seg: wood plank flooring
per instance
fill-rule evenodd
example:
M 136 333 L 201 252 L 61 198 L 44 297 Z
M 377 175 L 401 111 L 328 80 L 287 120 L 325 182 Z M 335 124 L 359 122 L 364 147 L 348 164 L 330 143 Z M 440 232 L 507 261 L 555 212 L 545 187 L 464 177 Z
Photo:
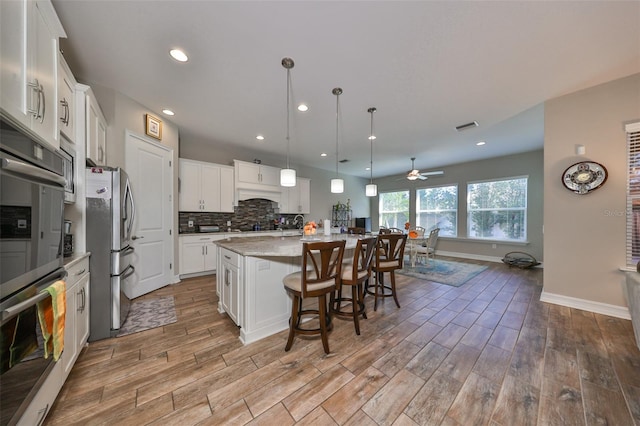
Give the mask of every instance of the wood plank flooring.
M 361 336 L 356 336 L 352 321 L 336 319 L 329 340 L 331 355 L 324 355 L 320 339 L 297 337 L 290 352 L 285 352 L 286 331 L 244 347 L 238 340 L 239 330 L 224 314 L 218 314 L 214 276 L 187 279 L 143 297 L 175 296 L 178 323 L 128 336 L 91 343 L 80 356 L 45 423 L 49 425 L 185 425 L 256 424 L 286 426 L 291 424 L 338 425 L 595 425 L 640 426 L 640 352 L 636 346 L 630 321 L 540 302 L 542 271 L 511 268 L 490 262 L 486 270 L 458 288 L 397 275 L 400 309 L 388 298 L 373 312 L 371 296 L 366 298 L 368 319 L 361 321 Z

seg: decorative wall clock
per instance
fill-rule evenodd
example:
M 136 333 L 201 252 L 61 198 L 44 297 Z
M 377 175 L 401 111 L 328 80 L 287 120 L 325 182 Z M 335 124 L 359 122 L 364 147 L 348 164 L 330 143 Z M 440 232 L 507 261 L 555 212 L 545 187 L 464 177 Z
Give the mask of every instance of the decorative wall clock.
M 607 178 L 607 171 L 605 167 L 599 163 L 588 161 L 573 164 L 563 172 L 562 181 L 565 187 L 571 191 L 581 195 L 586 194 L 598 188 L 604 184 Z

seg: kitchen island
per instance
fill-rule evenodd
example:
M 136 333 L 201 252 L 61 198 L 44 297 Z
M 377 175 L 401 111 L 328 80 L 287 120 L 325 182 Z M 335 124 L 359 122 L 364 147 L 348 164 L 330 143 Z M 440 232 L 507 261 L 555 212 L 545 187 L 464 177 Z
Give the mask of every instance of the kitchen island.
M 258 236 L 254 237 L 228 238 L 214 242 L 218 247 L 216 289 L 219 300 L 218 305 L 219 312 L 226 313 L 240 328 L 240 340 L 245 344 L 253 342 L 288 328 L 291 309 L 291 300 L 284 288 L 282 280 L 288 274 L 300 270 L 303 239 L 299 236 Z M 344 259 L 351 257 L 358 240 L 358 236 L 349 236 L 345 234 L 333 234 L 329 237 L 317 236 L 314 241 L 323 241 L 346 240 L 346 245 Z

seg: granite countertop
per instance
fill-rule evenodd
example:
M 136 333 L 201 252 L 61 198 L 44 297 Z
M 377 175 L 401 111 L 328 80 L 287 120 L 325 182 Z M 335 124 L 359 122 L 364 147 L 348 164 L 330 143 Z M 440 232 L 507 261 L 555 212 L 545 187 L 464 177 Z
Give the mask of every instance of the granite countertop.
M 332 234 L 329 238 L 322 235 L 317 235 L 314 240 L 305 240 L 300 236 L 264 236 L 228 238 L 213 242 L 222 247 L 244 256 L 265 257 L 294 257 L 301 256 L 302 250 L 302 245 L 304 242 L 346 240 L 346 249 L 352 249 L 357 246 L 358 236 L 343 234 Z
M 200 234 L 209 235 L 231 235 L 235 234 L 250 235 L 254 235 L 258 236 L 267 233 L 283 233 L 287 236 L 302 234 L 302 229 L 282 229 L 280 230 L 271 230 L 249 231 L 242 231 L 238 230 L 226 231 L 214 232 L 206 233 L 208 232 L 187 231 L 179 231 L 179 235 L 202 235 Z

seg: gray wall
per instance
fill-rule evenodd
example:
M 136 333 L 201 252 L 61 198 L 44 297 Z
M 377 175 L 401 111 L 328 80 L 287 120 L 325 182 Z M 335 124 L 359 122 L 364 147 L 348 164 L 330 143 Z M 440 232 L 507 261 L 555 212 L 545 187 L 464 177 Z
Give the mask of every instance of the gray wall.
M 552 294 L 618 306 L 627 306 L 622 287 L 624 274 L 618 269 L 625 265 L 626 221 L 626 183 L 627 151 L 624 123 L 640 120 L 640 73 L 551 100 L 545 103 L 544 168 L 545 172 L 544 199 L 545 236 L 544 245 L 545 259 L 544 278 L 544 291 Z M 570 165 L 583 160 L 597 161 L 607 168 L 610 176 L 603 186 L 590 194 L 578 195 L 570 192 L 561 185 L 561 174 Z M 587 150 L 584 156 L 575 155 L 575 144 L 583 144 Z
M 416 210 L 415 190 L 428 187 L 458 184 L 458 238 L 439 238 L 437 248 L 439 252 L 455 253 L 465 257 L 492 260 L 500 259 L 507 253 L 513 251 L 523 251 L 531 254 L 539 261 L 543 261 L 543 236 L 542 232 L 543 206 L 543 150 L 465 163 L 439 168 L 445 172 L 442 177 L 431 177 L 425 181 L 408 181 L 403 174 L 375 180 L 378 185 L 378 192 L 389 192 L 410 189 L 410 223 L 415 224 Z M 508 243 L 467 239 L 466 206 L 467 182 L 474 181 L 514 177 L 527 175 L 528 181 L 527 243 Z M 378 229 L 378 196 L 371 201 L 372 225 L 374 229 Z M 495 242 L 496 248 L 492 248 Z

